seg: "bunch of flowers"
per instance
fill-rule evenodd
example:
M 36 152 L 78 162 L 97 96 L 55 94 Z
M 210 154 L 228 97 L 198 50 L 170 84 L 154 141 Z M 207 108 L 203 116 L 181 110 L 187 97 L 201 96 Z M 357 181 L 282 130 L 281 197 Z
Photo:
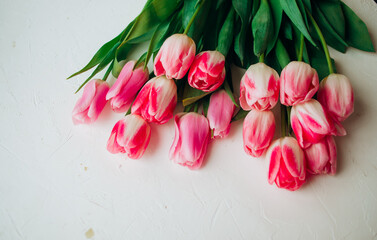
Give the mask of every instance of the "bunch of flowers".
M 132 159 L 141 158 L 148 145 L 151 134 L 150 124 L 164 124 L 174 117 L 175 127 L 175 137 L 170 149 L 169 156 L 174 162 L 192 169 L 201 168 L 209 143 L 212 139 L 223 138 L 228 135 L 232 121 L 243 119 L 243 143 L 245 152 L 254 157 L 263 157 L 269 162 L 268 183 L 293 191 L 299 189 L 306 180 L 308 175 L 336 173 L 337 154 L 334 137 L 347 135 L 342 123 L 353 111 L 353 90 L 348 77 L 336 73 L 334 60 L 330 58 L 327 44 L 342 53 L 350 46 L 366 51 L 374 51 L 367 28 L 352 10 L 339 0 L 310 1 L 306 0 L 148 0 L 141 13 L 116 37 L 102 46 L 87 65 L 71 77 L 96 67 L 92 74 L 84 82 L 77 91 L 84 87 L 82 96 L 74 108 L 72 117 L 75 124 L 91 123 L 96 120 L 109 100 L 112 111 L 126 114 L 114 126 L 107 143 L 107 150 L 112 153 L 125 153 Z M 144 41 L 149 41 L 148 50 L 137 60 L 128 59 L 130 51 Z M 271 110 L 279 103 L 281 112 L 281 137 L 275 140 L 275 117 Z M 232 64 L 247 69 L 242 79 L 232 79 L 231 70 Z M 110 87 L 106 81 L 110 73 L 118 80 Z M 173 116 L 177 103 L 182 103 L 184 111 Z M 98 73 L 107 67 L 103 79 L 91 79 Z M 234 81 L 240 81 L 239 95 L 233 88 Z M 149 72 L 147 65 L 153 57 L 153 72 Z

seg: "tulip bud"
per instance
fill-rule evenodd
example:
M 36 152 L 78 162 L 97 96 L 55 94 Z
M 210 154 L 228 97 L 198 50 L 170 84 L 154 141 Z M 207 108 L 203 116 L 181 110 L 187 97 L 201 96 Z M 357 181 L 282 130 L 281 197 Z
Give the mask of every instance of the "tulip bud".
M 314 143 L 318 143 L 324 136 L 331 134 L 335 134 L 335 129 L 334 125 L 332 121 L 319 102 L 313 99 L 293 106 L 291 110 L 291 117 L 290 119 L 293 130 L 301 147 L 304 148 L 310 147 L 309 146 Z
M 250 155 L 254 157 L 260 157 L 270 145 L 274 135 L 275 129 L 275 119 L 273 113 L 270 111 L 265 111 L 251 110 L 247 115 L 243 123 L 243 143 L 245 152 Z
M 312 174 L 327 174 L 334 175 L 336 172 L 337 155 L 336 146 L 333 136 L 328 135 L 321 140 L 317 143 L 313 144 L 308 148 L 304 150 L 306 158 L 307 164 L 307 171 Z
M 352 87 L 349 80 L 346 76 L 339 74 L 331 74 L 323 80 L 320 85 L 318 93 L 318 100 L 328 112 L 333 119 L 339 121 L 343 121 L 347 118 L 353 113 L 354 107 L 354 96 Z
M 268 178 L 268 182 L 271 184 L 276 183 L 277 187 L 286 189 L 292 191 L 299 189 L 306 180 L 305 163 L 304 153 L 298 144 L 297 140 L 292 137 L 285 137 L 276 140 L 272 143 L 267 152 L 265 157 L 269 160 Z
M 290 106 L 307 101 L 313 97 L 317 91 L 319 86 L 319 82 L 318 75 L 315 69 L 308 64 L 303 62 L 292 61 L 282 70 L 280 78 L 280 100 L 283 105 Z
M 126 116 L 115 124 L 107 144 L 107 150 L 111 153 L 127 153 L 128 157 L 132 159 L 139 159 L 144 153 L 149 143 L 151 131 L 150 127 L 146 121 L 139 116 L 130 114 Z
M 126 112 L 131 105 L 137 93 L 144 84 L 148 79 L 149 75 L 148 69 L 143 70 L 143 66 L 139 66 L 134 69 L 134 64 L 135 66 L 136 61 L 129 61 L 122 69 L 120 73 L 118 78 L 115 83 L 110 89 L 106 96 L 107 100 L 111 99 L 110 102 L 113 111 L 118 112 Z
M 174 34 L 165 40 L 158 53 L 154 61 L 154 72 L 156 76 L 166 75 L 167 78 L 179 79 L 183 78 L 189 69 L 194 59 L 196 51 L 196 47 L 195 43 L 191 38 L 184 34 Z
M 155 122 L 159 124 L 165 123 L 173 117 L 173 112 L 175 108 L 177 101 L 177 88 L 175 83 L 173 79 L 168 79 L 164 76 L 160 76 L 152 79 L 147 82 L 140 91 L 135 100 L 130 111 L 134 114 L 140 115 L 149 122 Z
M 240 87 L 240 98 L 239 98 L 241 107 L 245 110 L 249 110 L 254 109 L 261 111 L 272 109 L 276 105 L 279 95 L 279 76 L 277 72 L 272 68 L 263 63 L 258 63 L 250 66 L 247 70 L 241 80 Z
M 72 115 L 72 119 L 74 124 L 88 124 L 96 121 L 99 115 L 102 111 L 106 104 L 106 95 L 109 90 L 109 86 L 108 83 L 99 79 L 94 79 L 87 83 L 84 88 L 82 97 L 78 100 L 73 110 Z
M 207 92 L 211 91 L 215 91 L 217 88 L 223 84 L 225 77 L 225 58 L 223 54 L 217 51 L 206 51 L 198 54 L 195 58 L 190 68 L 188 76 L 188 82 L 191 87 Z
M 204 159 L 207 150 L 207 146 L 211 137 L 208 120 L 202 115 L 192 112 L 187 113 L 183 113 L 175 115 L 175 136 L 174 141 L 170 149 L 169 156 L 174 162 L 187 167 L 192 170 L 200 168 Z
M 213 134 L 215 138 L 222 138 L 227 136 L 229 132 L 230 128 L 230 124 L 235 108 L 235 106 L 231 99 L 224 89 L 216 92 L 211 95 L 208 109 L 207 118 L 208 119 L 210 128 L 213 130 Z

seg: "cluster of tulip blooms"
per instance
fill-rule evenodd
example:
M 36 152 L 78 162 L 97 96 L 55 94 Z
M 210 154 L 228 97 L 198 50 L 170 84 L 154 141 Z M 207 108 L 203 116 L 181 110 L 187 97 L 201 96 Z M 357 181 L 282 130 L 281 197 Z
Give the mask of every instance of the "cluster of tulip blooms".
M 240 81 L 239 106 L 226 80 L 228 72 L 226 65 L 228 51 L 233 39 L 223 47 L 219 44 L 216 50 L 200 50 L 197 55 L 198 45 L 187 33 L 201 6 L 193 14 L 190 22 L 183 33 L 179 31 L 165 38 L 156 52 L 153 65 L 154 70 L 151 75 L 147 67 L 148 57 L 138 61 L 130 60 L 122 67 L 114 84 L 110 87 L 106 81 L 99 79 L 90 80 L 84 87 L 83 94 L 74 107 L 72 118 L 75 124 L 91 123 L 96 120 L 108 101 L 113 111 L 126 114 L 113 128 L 107 143 L 107 150 L 112 153 L 126 153 L 130 159 L 139 159 L 145 151 L 149 143 L 151 135 L 150 123 L 163 124 L 173 118 L 175 108 L 180 98 L 179 87 L 183 83 L 201 94 L 198 100 L 185 105 L 184 112 L 174 115 L 175 137 L 170 149 L 169 156 L 172 161 L 193 170 L 200 168 L 206 155 L 207 147 L 211 139 L 223 138 L 228 135 L 231 123 L 239 115 L 244 117 L 243 128 L 243 144 L 245 152 L 253 157 L 263 157 L 269 162 L 268 177 L 269 183 L 293 191 L 299 189 L 306 180 L 308 174 L 336 174 L 337 152 L 333 136 L 345 136 L 346 132 L 341 123 L 353 112 L 354 105 L 353 90 L 347 76 L 335 73 L 323 35 L 318 31 L 328 65 L 328 75 L 320 82 L 316 69 L 302 60 L 304 49 L 304 36 L 301 34 L 301 42 L 297 61 L 286 61 L 280 74 L 265 63 L 264 58 L 267 51 L 265 46 L 262 54 L 258 54 L 259 62 L 250 65 Z M 271 110 L 276 106 L 279 100 L 281 108 L 281 137 L 273 141 L 275 133 L 275 117 Z M 222 31 L 227 23 L 228 17 L 234 15 L 231 9 Z M 260 8 L 265 7 L 266 0 L 263 0 Z

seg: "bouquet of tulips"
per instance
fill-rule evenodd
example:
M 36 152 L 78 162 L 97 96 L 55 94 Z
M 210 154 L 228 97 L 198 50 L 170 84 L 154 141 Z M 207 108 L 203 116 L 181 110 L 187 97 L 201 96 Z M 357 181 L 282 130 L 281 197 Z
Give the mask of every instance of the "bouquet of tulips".
M 75 124 L 91 123 L 95 121 L 109 100 L 112 111 L 126 114 L 114 126 L 107 144 L 108 151 L 112 153 L 125 153 L 132 159 L 139 159 L 147 148 L 151 134 L 150 123 L 164 124 L 173 117 L 178 102 L 183 104 L 183 112 L 174 115 L 175 137 L 168 155 L 174 162 L 192 169 L 200 169 L 206 154 L 207 146 L 212 139 L 227 137 L 232 121 L 243 119 L 243 143 L 245 152 L 254 157 L 264 157 L 269 161 L 268 182 L 292 191 L 299 189 L 306 180 L 308 175 L 336 173 L 337 154 L 334 137 L 347 135 L 342 123 L 353 111 L 353 91 L 349 78 L 336 72 L 334 60 L 329 56 L 328 45 L 344 53 L 349 46 L 371 52 L 375 51 L 366 26 L 350 8 L 339 0 L 148 0 L 140 14 L 116 37 L 102 46 L 85 67 L 70 77 L 75 76 L 96 67 L 93 72 L 76 91 L 84 87 L 82 96 L 74 107 L 72 119 Z M 273 141 L 275 130 L 275 119 L 272 110 L 279 101 L 281 110 L 281 137 Z M 149 42 L 148 50 L 137 59 L 129 59 L 130 52 L 144 42 Z M 233 65 L 247 69 L 242 79 L 232 79 L 231 69 Z M 106 81 L 110 73 L 117 79 L 111 87 Z M 102 79 L 91 79 L 98 73 L 107 68 Z M 149 72 L 148 65 L 152 57 L 154 70 Z M 239 92 L 234 90 L 233 83 L 240 86 Z

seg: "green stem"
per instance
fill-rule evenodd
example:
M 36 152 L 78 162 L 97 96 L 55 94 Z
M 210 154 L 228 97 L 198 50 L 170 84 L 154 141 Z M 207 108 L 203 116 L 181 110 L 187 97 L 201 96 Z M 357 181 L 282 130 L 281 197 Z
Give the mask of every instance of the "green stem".
M 333 73 L 334 73 L 334 71 L 331 60 L 328 48 L 326 42 L 322 33 L 318 25 L 309 11 L 306 8 L 306 10 L 311 21 L 319 37 L 325 54 L 328 65 L 328 67 L 330 74 Z
M 286 110 L 287 110 L 285 105 L 281 104 L 281 136 L 283 137 L 287 136 L 286 133 L 287 135 L 286 129 L 287 131 L 287 114 Z
M 194 112 L 196 112 L 197 114 L 198 110 L 199 105 L 197 101 L 194 106 Z
M 304 43 L 304 36 L 305 35 L 301 34 L 300 39 L 300 46 L 298 58 L 298 61 L 302 61 L 303 57 Z
M 193 22 L 198 14 L 203 5 L 203 4 L 205 1 L 206 0 L 202 0 L 200 4 L 197 8 L 190 20 L 188 24 L 185 29 L 183 34 L 187 35 L 188 32 L 190 28 L 193 23 Z
M 106 81 L 108 77 L 108 76 L 110 73 L 113 67 L 114 63 L 114 62 L 113 60 L 106 72 L 102 79 L 104 81 Z
M 265 53 L 262 53 L 259 58 L 259 62 L 262 63 L 264 63 L 265 55 Z
M 291 124 L 290 120 L 291 110 L 292 107 L 286 107 L 286 109 L 287 115 L 286 113 L 287 119 L 287 133 L 290 137 L 292 131 Z

